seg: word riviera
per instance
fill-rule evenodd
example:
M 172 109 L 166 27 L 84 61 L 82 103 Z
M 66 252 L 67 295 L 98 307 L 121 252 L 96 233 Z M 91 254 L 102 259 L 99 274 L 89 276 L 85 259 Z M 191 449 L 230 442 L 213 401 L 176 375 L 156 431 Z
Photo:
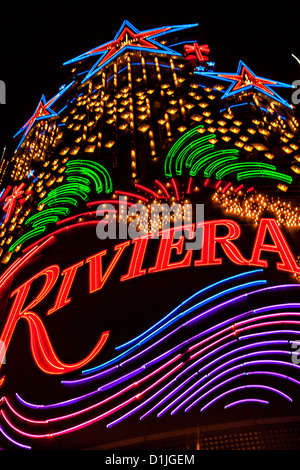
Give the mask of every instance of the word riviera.
M 176 269 L 188 268 L 192 266 L 197 268 L 216 265 L 222 265 L 224 258 L 217 254 L 217 246 L 222 249 L 223 254 L 234 264 L 242 266 L 255 266 L 268 268 L 268 252 L 277 256 L 276 269 L 298 275 L 300 274 L 300 268 L 297 264 L 290 247 L 275 219 L 267 218 L 261 218 L 258 225 L 253 245 L 250 259 L 246 258 L 235 243 L 241 236 L 241 227 L 236 221 L 228 219 L 212 220 L 201 223 L 203 231 L 203 244 L 200 251 L 184 250 L 184 234 L 175 241 L 176 227 L 171 229 L 168 237 L 160 238 L 153 254 L 155 258 L 155 263 L 149 267 L 145 266 L 147 249 L 150 242 L 149 237 L 141 237 L 116 244 L 111 250 L 104 249 L 62 270 L 58 264 L 52 264 L 38 272 L 15 289 L 10 296 L 13 300 L 8 302 L 8 314 L 0 339 L 5 345 L 7 350 L 17 322 L 21 317 L 29 322 L 30 328 L 32 354 L 38 366 L 46 373 L 53 374 L 61 374 L 78 369 L 92 360 L 100 351 L 108 339 L 110 332 L 106 331 L 102 333 L 98 342 L 92 352 L 84 359 L 78 363 L 70 365 L 66 365 L 59 361 L 51 344 L 44 324 L 41 317 L 40 305 L 50 292 L 58 289 L 55 302 L 47 312 L 47 315 L 51 315 L 72 302 L 71 290 L 78 271 L 87 269 L 89 278 L 89 294 L 100 291 L 106 283 L 117 266 L 121 271 L 120 282 L 128 281 L 141 276 Z M 41 278 L 45 281 L 42 289 L 37 289 L 32 286 L 36 280 Z M 130 260 L 124 264 L 124 255 L 127 251 Z M 192 225 L 189 230 L 194 230 Z

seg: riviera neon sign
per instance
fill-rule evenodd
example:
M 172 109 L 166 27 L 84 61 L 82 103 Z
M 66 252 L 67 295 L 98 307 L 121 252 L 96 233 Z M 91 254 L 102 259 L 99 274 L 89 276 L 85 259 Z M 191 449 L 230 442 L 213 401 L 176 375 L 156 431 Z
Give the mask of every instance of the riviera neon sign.
M 5 344 L 7 350 L 17 322 L 21 318 L 26 319 L 29 326 L 32 355 L 39 368 L 48 374 L 62 374 L 82 368 L 98 355 L 109 337 L 109 331 L 102 332 L 97 343 L 89 355 L 79 362 L 72 364 L 65 364 L 60 361 L 53 348 L 49 338 L 44 324 L 38 314 L 38 307 L 42 300 L 46 298 L 60 279 L 60 285 L 54 305 L 48 310 L 47 315 L 51 315 L 71 302 L 72 298 L 70 292 L 78 271 L 83 265 L 88 264 L 89 268 L 89 295 L 101 290 L 118 264 L 124 252 L 132 245 L 132 251 L 127 272 L 122 274 L 120 278 L 121 283 L 143 275 L 161 272 L 174 269 L 218 265 L 223 264 L 223 258 L 217 257 L 216 253 L 217 245 L 221 247 L 224 254 L 232 263 L 242 266 L 255 266 L 268 268 L 268 261 L 262 257 L 264 252 L 275 253 L 281 258 L 276 264 L 276 269 L 294 274 L 300 274 L 300 269 L 286 240 L 275 219 L 263 218 L 259 221 L 250 259 L 246 259 L 234 242 L 241 237 L 241 226 L 234 220 L 224 219 L 201 222 L 203 230 L 203 245 L 200 251 L 184 249 L 185 235 L 178 236 L 175 232 L 183 227 L 171 228 L 169 236 L 160 238 L 154 265 L 147 268 L 144 264 L 145 256 L 150 240 L 149 236 L 141 237 L 115 245 L 111 260 L 106 249 L 96 253 L 76 263 L 61 271 L 59 265 L 55 264 L 49 266 L 37 273 L 13 291 L 10 297 L 14 299 L 10 308 L 5 325 L 0 338 L 0 344 Z M 26 301 L 28 297 L 32 298 L 32 283 L 39 278 L 44 278 L 44 284 L 33 300 L 26 306 Z M 221 227 L 227 229 L 226 235 L 218 236 L 216 230 Z M 191 223 L 189 227 L 185 226 L 185 234 L 189 229 L 192 234 L 195 227 Z M 266 243 L 267 235 L 272 239 L 272 244 Z M 105 259 L 107 267 L 103 269 Z M 2 377 L 0 384 L 4 383 Z

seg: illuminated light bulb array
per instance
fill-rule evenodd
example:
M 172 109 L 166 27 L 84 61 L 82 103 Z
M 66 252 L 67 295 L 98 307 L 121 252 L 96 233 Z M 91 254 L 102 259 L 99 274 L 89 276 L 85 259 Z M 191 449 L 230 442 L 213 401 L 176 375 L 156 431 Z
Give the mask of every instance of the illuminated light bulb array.
M 263 147 L 261 142 L 255 147 L 258 135 L 266 143 L 271 136 L 278 136 L 278 143 L 286 157 L 291 160 L 291 172 L 294 180 L 300 173 L 297 165 L 292 160 L 299 149 L 297 142 L 298 121 L 289 111 L 279 108 L 275 102 L 267 103 L 260 97 L 253 95 L 253 99 L 258 108 L 265 106 L 268 113 L 244 121 L 239 112 L 239 106 L 244 103 L 240 96 L 236 102 L 227 103 L 227 107 L 220 112 L 215 113 L 217 98 L 222 98 L 225 87 L 216 83 L 203 85 L 197 75 L 186 74 L 186 59 L 143 54 L 139 52 L 126 52 L 82 86 L 76 89 L 72 100 L 54 120 L 44 120 L 37 122 L 19 150 L 13 157 L 13 168 L 12 173 L 14 180 L 21 180 L 30 170 L 33 162 L 43 161 L 48 172 L 42 173 L 33 188 L 38 199 L 42 200 L 52 188 L 64 181 L 65 158 L 75 159 L 89 156 L 97 161 L 102 161 L 103 155 L 118 168 L 118 140 L 120 135 L 130 134 L 129 155 L 129 174 L 136 183 L 140 176 L 139 159 L 145 157 L 155 161 L 165 158 L 166 151 L 163 145 L 169 138 L 171 143 L 187 130 L 201 122 L 203 128 L 200 132 L 212 132 L 217 135 L 210 142 L 214 144 L 228 142 L 249 154 L 257 150 L 266 149 L 262 154 L 267 158 L 276 160 L 271 148 Z M 26 218 L 21 211 L 11 229 L 12 243 L 16 238 L 16 233 Z M 0 181 L 9 162 L 9 158 L 1 160 L 0 169 Z M 297 224 L 293 218 L 287 217 L 287 224 Z M 0 236 L 1 246 L 11 240 L 5 235 L 3 243 Z M 290 188 L 282 184 L 279 188 L 284 192 Z M 146 150 L 140 154 L 140 142 Z M 54 154 L 48 155 L 49 147 Z
M 292 207 L 292 203 L 280 200 L 280 197 L 276 200 L 272 197 L 257 192 L 249 194 L 245 193 L 241 190 L 235 192 L 233 186 L 230 186 L 224 194 L 221 187 L 216 190 L 213 196 L 213 201 L 219 204 L 225 211 L 229 215 L 237 216 L 245 219 L 252 220 L 256 225 L 265 212 L 273 214 L 276 217 L 278 224 L 282 225 L 289 228 L 300 226 L 300 207 Z

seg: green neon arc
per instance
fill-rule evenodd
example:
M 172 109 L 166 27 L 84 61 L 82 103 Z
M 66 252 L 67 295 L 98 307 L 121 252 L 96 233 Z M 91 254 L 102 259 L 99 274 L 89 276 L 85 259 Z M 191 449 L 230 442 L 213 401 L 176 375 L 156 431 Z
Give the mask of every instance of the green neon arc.
M 54 215 L 67 216 L 70 212 L 71 211 L 67 208 L 63 208 L 57 207 L 59 208 L 46 209 L 40 212 L 35 214 L 26 220 L 25 225 L 30 225 L 37 220 L 46 216 L 56 216 Z
M 190 171 L 190 175 L 192 176 L 196 176 L 196 175 L 200 170 L 202 168 L 206 166 L 211 160 L 215 160 L 216 158 L 220 156 L 227 155 L 233 156 L 238 155 L 238 151 L 234 149 L 229 149 L 227 150 L 222 150 L 213 152 L 206 155 L 198 160 L 193 166 Z
M 25 223 L 26 227 L 30 225 L 32 229 L 17 239 L 8 250 L 13 252 L 16 247 L 28 240 L 41 234 L 46 230 L 48 225 L 56 222 L 70 213 L 69 206 L 78 207 L 78 198 L 87 202 L 92 190 L 92 183 L 97 194 L 102 192 L 109 193 L 113 190 L 112 180 L 107 170 L 99 163 L 88 160 L 75 160 L 67 162 L 66 172 L 67 176 L 66 183 L 52 190 L 39 204 L 45 206 L 42 210 L 30 217 Z
M 237 174 L 237 179 L 238 181 L 255 177 L 262 177 L 274 179 L 290 184 L 293 182 L 292 177 L 289 176 L 275 171 L 267 170 L 251 170 L 253 171 L 241 172 Z
M 217 169 L 218 167 L 223 166 L 223 164 L 227 162 L 232 161 L 232 162 L 238 160 L 238 157 L 236 156 L 226 156 L 228 157 L 221 158 L 208 165 L 204 172 L 204 176 L 210 178 Z
M 189 171 L 189 175 L 194 177 L 201 171 L 203 171 L 203 176 L 207 178 L 215 177 L 215 179 L 220 180 L 224 177 L 233 173 L 238 181 L 249 178 L 256 177 L 264 177 L 285 182 L 289 184 L 293 181 L 291 176 L 278 172 L 275 166 L 259 162 L 238 162 L 239 149 L 229 149 L 213 151 L 214 145 L 209 141 L 217 136 L 211 133 L 203 135 L 200 138 L 194 137 L 199 135 L 199 129 L 203 129 L 203 126 L 197 126 L 184 134 L 173 144 L 166 157 L 164 166 L 165 176 L 168 178 L 173 178 L 174 174 L 181 175 L 185 166 Z
M 186 160 L 186 167 L 191 167 L 194 159 L 199 155 L 210 149 L 214 148 L 213 144 L 203 145 L 199 145 L 207 142 L 210 138 L 216 137 L 212 134 L 209 135 L 196 140 L 193 143 L 189 144 L 181 151 L 176 159 L 175 166 L 176 173 L 181 176 L 182 172 L 182 169 L 185 158 Z
M 229 174 L 244 170 L 251 169 L 264 171 L 265 170 L 272 170 L 276 172 L 276 167 L 273 165 L 257 162 L 241 162 L 243 163 L 238 163 L 230 165 L 227 165 L 220 170 L 216 173 L 216 177 L 217 179 L 221 179 L 225 176 Z
M 203 125 L 201 125 L 194 128 L 187 132 L 181 137 L 176 141 L 169 151 L 165 160 L 164 169 L 166 177 L 170 178 L 173 176 L 172 173 L 171 166 L 173 159 L 181 147 L 190 139 L 195 135 L 199 133 L 198 129 L 202 128 L 203 130 Z
M 75 160 L 67 162 L 67 170 L 74 170 L 78 173 L 89 176 L 95 181 L 97 181 L 97 186 L 96 188 L 97 192 L 101 192 L 103 187 L 103 186 L 99 177 L 99 173 L 104 180 L 105 186 L 104 184 L 104 189 L 106 193 L 111 193 L 113 187 L 111 178 L 109 172 L 100 164 L 96 162 L 84 160 Z

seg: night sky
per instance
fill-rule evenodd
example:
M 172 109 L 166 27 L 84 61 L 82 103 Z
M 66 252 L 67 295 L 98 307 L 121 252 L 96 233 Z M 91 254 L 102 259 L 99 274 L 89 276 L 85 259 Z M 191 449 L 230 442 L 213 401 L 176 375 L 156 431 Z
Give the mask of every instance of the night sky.
M 211 51 L 211 59 L 216 62 L 216 71 L 229 72 L 236 72 L 238 61 L 243 60 L 257 75 L 288 83 L 300 78 L 300 66 L 291 54 L 300 57 L 299 24 L 299 7 L 294 7 L 288 2 L 259 2 L 260 6 L 256 6 L 253 2 L 238 3 L 243 6 L 234 7 L 232 2 L 203 2 L 199 1 L 177 2 L 152 0 L 135 2 L 104 1 L 88 2 L 9 2 L 1 6 L 1 23 L 0 40 L 1 47 L 0 80 L 4 80 L 6 87 L 6 104 L 0 106 L 0 146 L 3 147 L 32 115 L 42 95 L 48 100 L 55 94 L 64 82 L 61 67 L 64 62 L 103 43 L 110 41 L 125 18 L 141 30 L 178 24 L 199 23 L 198 27 L 183 32 L 181 38 L 187 34 L 201 44 L 209 44 Z

